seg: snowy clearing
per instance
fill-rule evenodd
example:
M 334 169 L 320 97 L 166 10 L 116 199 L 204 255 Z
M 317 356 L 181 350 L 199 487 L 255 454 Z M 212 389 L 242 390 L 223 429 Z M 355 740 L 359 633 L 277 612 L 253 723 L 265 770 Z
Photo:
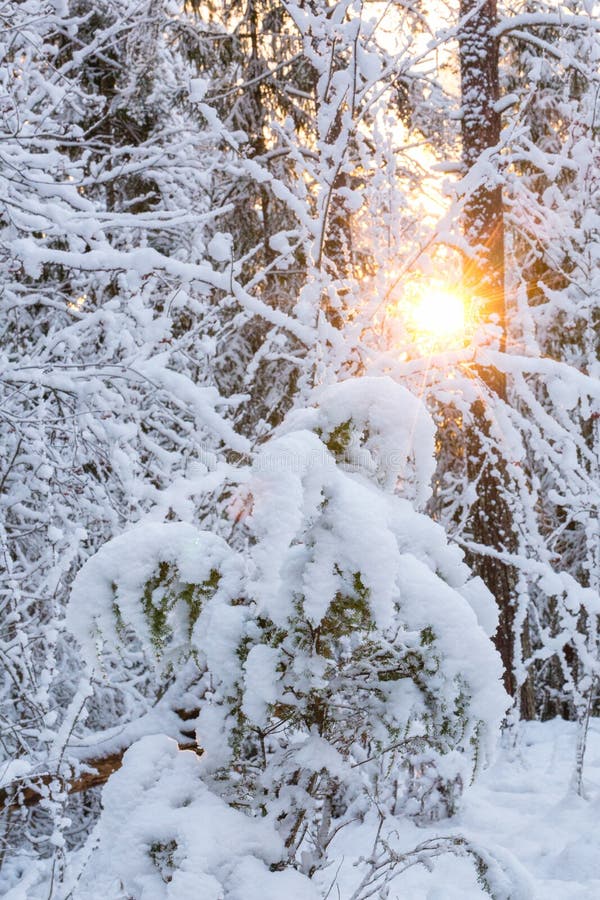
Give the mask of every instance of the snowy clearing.
M 600 895 L 600 850 L 597 826 L 600 795 L 600 720 L 591 720 L 584 780 L 588 799 L 582 799 L 569 790 L 575 760 L 576 724 L 557 719 L 548 722 L 519 723 L 517 735 L 505 734 L 495 762 L 466 793 L 461 811 L 453 818 L 427 828 L 418 828 L 406 821 L 398 822 L 398 845 L 406 851 L 430 837 L 453 834 L 466 836 L 493 852 L 503 851 L 509 861 L 520 864 L 532 881 L 527 896 L 534 900 L 596 900 Z M 440 858 L 431 872 L 419 865 L 399 875 L 388 900 L 470 900 L 490 896 L 478 885 L 473 863 L 447 854 Z M 345 900 L 352 894 L 353 869 L 350 860 L 365 853 L 365 827 L 339 836 L 338 853 L 345 858 L 339 877 L 339 893 L 334 889 L 330 895 Z

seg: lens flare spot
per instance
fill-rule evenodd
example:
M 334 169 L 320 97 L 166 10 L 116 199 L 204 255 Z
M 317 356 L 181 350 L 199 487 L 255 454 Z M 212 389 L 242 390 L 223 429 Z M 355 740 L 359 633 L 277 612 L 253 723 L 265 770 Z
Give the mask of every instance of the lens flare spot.
M 434 289 L 430 292 L 426 292 L 416 300 L 412 306 L 411 313 L 412 322 L 418 337 L 430 341 L 435 344 L 445 344 L 463 336 L 465 331 L 466 317 L 464 302 L 460 296 L 449 291 Z

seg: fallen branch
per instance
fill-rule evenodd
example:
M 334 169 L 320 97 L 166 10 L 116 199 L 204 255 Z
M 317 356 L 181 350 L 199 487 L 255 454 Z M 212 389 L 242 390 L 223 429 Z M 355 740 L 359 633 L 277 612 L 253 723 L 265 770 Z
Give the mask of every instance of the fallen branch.
M 107 756 L 83 761 L 83 765 L 90 770 L 70 777 L 51 772 L 38 774 L 15 780 L 0 790 L 0 813 L 18 810 L 23 807 L 35 806 L 50 795 L 47 789 L 51 784 L 58 782 L 63 790 L 70 794 L 82 792 L 105 783 L 115 771 L 121 768 L 123 757 L 127 748 Z M 179 750 L 192 750 L 201 753 L 196 742 L 178 743 Z

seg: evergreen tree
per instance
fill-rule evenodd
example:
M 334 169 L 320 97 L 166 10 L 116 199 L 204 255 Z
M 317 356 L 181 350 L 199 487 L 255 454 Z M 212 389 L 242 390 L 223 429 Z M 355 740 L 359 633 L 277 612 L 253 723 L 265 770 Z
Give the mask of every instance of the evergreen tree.
M 82 645 L 90 666 L 96 665 L 98 645 L 110 653 L 134 633 L 169 681 L 187 689 L 179 701 L 197 706 L 198 784 L 253 820 L 262 818 L 280 838 L 278 868 L 292 867 L 312 879 L 331 862 L 330 846 L 343 826 L 369 817 L 374 804 L 386 834 L 399 815 L 425 822 L 449 816 L 490 749 L 507 700 L 500 684 L 502 666 L 488 636 L 497 622 L 493 600 L 480 579 L 472 579 L 459 551 L 448 545 L 442 530 L 412 506 L 426 502 L 433 465 L 433 427 L 419 401 L 388 379 L 349 380 L 316 393 L 314 407 L 293 412 L 258 454 L 250 470 L 238 473 L 238 503 L 231 512 L 248 537 L 245 553 L 234 552 L 223 539 L 182 524 L 143 526 L 106 544 L 83 568 L 75 583 L 68 620 Z M 195 839 L 192 813 L 198 800 L 191 797 L 189 809 L 167 835 L 160 807 L 152 814 L 157 826 L 143 826 L 147 858 L 128 874 L 122 864 L 105 867 L 103 853 L 112 854 L 110 828 L 101 825 L 104 840 L 87 881 L 108 867 L 108 881 L 121 879 L 131 893 L 142 869 L 159 885 L 167 847 L 173 885 Z M 133 829 L 142 827 L 147 799 L 135 804 Z M 106 823 L 125 808 L 112 792 Z M 190 687 L 184 659 L 193 659 L 198 676 Z M 142 834 L 132 833 L 127 840 L 139 847 Z M 91 591 L 97 599 L 93 609 L 85 602 Z

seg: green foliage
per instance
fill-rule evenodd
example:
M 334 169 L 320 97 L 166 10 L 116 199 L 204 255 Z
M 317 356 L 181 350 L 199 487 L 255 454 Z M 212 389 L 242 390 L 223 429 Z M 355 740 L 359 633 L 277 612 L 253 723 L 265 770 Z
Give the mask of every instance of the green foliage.
M 421 631 L 420 638 L 422 646 L 430 646 L 435 640 L 435 634 L 431 626 L 427 626 Z
M 172 881 L 174 871 L 177 867 L 176 858 L 176 853 L 178 846 L 177 841 L 173 839 L 167 842 L 154 842 L 149 849 L 149 855 L 153 864 L 158 870 L 163 881 L 167 883 Z
M 141 600 L 144 613 L 148 622 L 152 642 L 157 653 L 160 654 L 171 636 L 171 631 L 168 624 L 169 614 L 180 601 L 187 607 L 187 627 L 188 637 L 191 637 L 194 626 L 201 612 L 204 603 L 213 596 L 218 587 L 221 576 L 218 571 L 212 570 L 208 579 L 199 584 L 192 584 L 180 581 L 178 568 L 171 563 L 159 562 L 158 573 L 146 582 Z
M 328 450 L 338 459 L 343 458 L 349 447 L 353 432 L 353 423 L 351 418 L 335 427 L 326 437 L 324 442 Z M 317 433 L 321 436 L 318 429 Z

